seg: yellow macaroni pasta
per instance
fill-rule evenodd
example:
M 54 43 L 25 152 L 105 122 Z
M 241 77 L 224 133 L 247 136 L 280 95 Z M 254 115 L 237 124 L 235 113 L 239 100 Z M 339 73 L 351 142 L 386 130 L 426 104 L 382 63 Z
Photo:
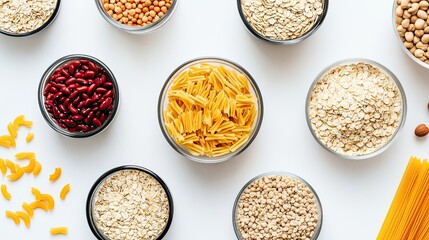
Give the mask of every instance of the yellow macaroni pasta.
M 50 175 L 49 180 L 52 182 L 56 181 L 61 175 L 61 168 L 56 168 L 54 173 Z
M 2 184 L 1 187 L 1 192 L 3 196 L 6 200 L 10 200 L 11 196 L 12 195 L 8 192 L 7 187 L 5 184 Z

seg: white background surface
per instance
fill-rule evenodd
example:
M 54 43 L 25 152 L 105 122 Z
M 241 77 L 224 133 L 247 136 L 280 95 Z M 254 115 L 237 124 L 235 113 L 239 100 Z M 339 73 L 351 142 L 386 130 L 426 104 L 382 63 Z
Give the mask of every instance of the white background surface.
M 7 183 L 13 196 L 9 203 L 0 196 L 0 219 L 1 239 L 95 239 L 87 226 L 85 215 L 85 204 L 88 191 L 96 179 L 107 170 L 120 165 L 137 164 L 151 169 L 164 179 L 173 194 L 175 209 L 173 223 L 164 240 L 235 240 L 231 217 L 232 205 L 239 190 L 250 178 L 268 171 L 279 170 L 291 172 L 304 178 L 316 189 L 323 204 L 324 220 L 319 240 L 359 240 L 374 239 L 377 235 L 410 156 L 415 155 L 425 158 L 429 156 L 429 139 L 417 140 L 413 133 L 415 125 L 429 121 L 426 105 L 429 100 L 429 71 L 419 66 L 406 56 L 395 38 L 391 22 L 392 0 L 331 0 L 327 17 L 321 28 L 310 38 L 299 44 L 291 46 L 271 45 L 252 37 L 242 23 L 234 0 L 200 1 L 180 0 L 175 13 L 166 25 L 150 35 L 135 36 L 117 30 L 102 19 L 92 0 L 64 0 L 58 18 L 49 28 L 34 36 L 20 39 L 0 36 L 0 134 L 6 134 L 6 124 L 22 113 L 35 122 L 32 131 L 36 134 L 33 142 L 27 145 L 24 140 L 27 130 L 20 130 L 17 149 L 13 150 L 0 149 L 0 157 L 13 158 L 14 153 L 21 151 L 35 151 L 43 167 L 40 177 L 24 176 L 19 182 L 9 183 L 6 178 L 0 176 L 0 183 Z M 258 83 L 265 101 L 265 114 L 261 130 L 253 144 L 237 158 L 221 164 L 207 165 L 192 162 L 178 155 L 166 142 L 158 126 L 156 109 L 159 92 L 168 75 L 183 62 L 201 56 L 217 56 L 232 60 L 240 64 L 251 73 Z M 399 138 L 386 152 L 372 159 L 361 161 L 344 160 L 329 153 L 317 144 L 309 132 L 304 115 L 305 98 L 312 81 L 321 70 L 335 61 L 355 57 L 363 57 L 377 61 L 391 69 L 403 84 L 408 100 L 408 115 L 406 124 Z M 121 106 L 115 120 L 105 132 L 89 139 L 69 139 L 61 136 L 48 127 L 40 113 L 37 102 L 37 88 L 40 78 L 47 67 L 58 58 L 72 53 L 83 53 L 93 55 L 106 63 L 116 75 L 121 90 Z M 61 187 L 69 182 L 72 188 L 66 201 L 58 201 L 55 210 L 47 214 L 38 209 L 29 230 L 22 224 L 18 227 L 3 215 L 6 209 L 19 210 L 23 201 L 30 202 L 33 198 L 29 190 L 33 185 L 57 197 Z M 50 237 L 49 228 L 62 225 L 69 226 L 69 236 Z M 59 165 L 64 171 L 59 181 L 52 184 L 48 181 L 49 174 Z

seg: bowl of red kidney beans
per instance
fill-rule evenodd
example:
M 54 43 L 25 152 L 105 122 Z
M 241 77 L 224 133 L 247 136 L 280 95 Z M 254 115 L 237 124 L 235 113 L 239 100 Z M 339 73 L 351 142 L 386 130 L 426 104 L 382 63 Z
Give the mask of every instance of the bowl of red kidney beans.
M 77 54 L 63 57 L 54 62 L 46 71 L 43 75 L 39 85 L 38 96 L 39 106 L 43 116 L 51 128 L 61 134 L 69 137 L 78 138 L 90 137 L 99 133 L 108 127 L 114 118 L 119 106 L 119 90 L 117 82 L 111 70 L 101 61 L 91 56 L 85 55 Z

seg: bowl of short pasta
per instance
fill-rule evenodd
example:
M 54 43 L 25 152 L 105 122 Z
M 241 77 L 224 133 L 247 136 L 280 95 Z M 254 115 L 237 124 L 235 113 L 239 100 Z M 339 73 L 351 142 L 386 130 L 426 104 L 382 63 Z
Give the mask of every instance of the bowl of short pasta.
M 166 140 L 177 152 L 191 160 L 203 163 L 218 163 L 231 159 L 241 153 L 253 142 L 260 128 L 263 117 L 263 102 L 260 90 L 254 79 L 243 67 L 231 61 L 214 57 L 206 57 L 188 61 L 176 68 L 167 79 L 160 93 L 158 104 L 158 119 L 161 130 Z

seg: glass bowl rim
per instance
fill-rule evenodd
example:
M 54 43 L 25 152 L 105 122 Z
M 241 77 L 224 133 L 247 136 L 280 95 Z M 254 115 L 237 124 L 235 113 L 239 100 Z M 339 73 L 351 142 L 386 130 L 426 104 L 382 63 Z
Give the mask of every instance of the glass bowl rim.
M 38 100 L 39 108 L 41 112 L 43 117 L 50 127 L 57 132 L 64 136 L 72 138 L 84 138 L 94 136 L 100 133 L 106 129 L 113 121 L 118 111 L 120 103 L 120 93 L 118 84 L 116 79 L 113 73 L 108 66 L 98 59 L 92 56 L 83 54 L 70 54 L 62 57 L 53 62 L 46 70 L 42 76 L 39 84 L 38 91 Z M 49 78 L 57 68 L 67 63 L 77 59 L 82 60 L 87 60 L 91 61 L 95 63 L 106 71 L 110 78 L 113 84 L 115 91 L 115 100 L 114 107 L 110 115 L 103 124 L 99 127 L 91 131 L 87 132 L 80 132 L 72 133 L 67 130 L 62 128 L 55 122 L 47 111 L 44 103 L 45 99 L 43 95 L 44 89 Z
M 240 65 L 224 58 L 216 57 L 199 57 L 187 61 L 178 66 L 167 78 L 163 85 L 163 86 L 159 95 L 157 109 L 159 126 L 164 137 L 172 148 L 181 155 L 193 161 L 201 163 L 220 163 L 231 159 L 237 156 L 248 148 L 254 140 L 258 134 L 262 124 L 264 112 L 264 105 L 262 95 L 258 85 L 250 73 Z M 195 156 L 175 142 L 165 128 L 163 112 L 164 110 L 165 100 L 168 100 L 168 93 L 169 87 L 175 75 L 185 70 L 191 66 L 197 65 L 206 62 L 216 62 L 235 70 L 246 76 L 257 100 L 257 109 L 258 111 L 254 125 L 247 142 L 234 152 L 231 152 L 227 154 L 215 157 L 201 156 Z
M 363 58 L 350 58 L 348 59 L 340 60 L 333 63 L 324 68 L 317 76 L 313 81 L 308 91 L 305 104 L 305 109 L 306 121 L 309 129 L 312 135 L 317 142 L 325 149 L 337 156 L 339 156 L 345 159 L 354 160 L 362 160 L 371 158 L 376 156 L 380 154 L 389 148 L 398 137 L 401 131 L 404 126 L 406 121 L 407 109 L 407 101 L 405 92 L 402 85 L 396 75 L 385 66 L 375 61 L 369 59 Z M 382 145 L 376 150 L 365 154 L 353 156 L 344 154 L 337 152 L 323 144 L 316 134 L 314 129 L 312 127 L 311 121 L 309 116 L 310 110 L 309 105 L 311 101 L 311 95 L 315 86 L 319 80 L 331 70 L 339 66 L 351 64 L 356 64 L 361 63 L 369 64 L 377 68 L 389 76 L 390 76 L 396 86 L 401 97 L 401 114 L 399 126 L 396 128 L 395 132 L 389 140 L 389 141 Z
M 96 225 L 94 220 L 92 216 L 92 205 L 94 198 L 96 192 L 101 184 L 107 179 L 117 173 L 121 171 L 131 170 L 135 170 L 143 172 L 154 178 L 162 187 L 165 192 L 166 193 L 169 205 L 169 216 L 166 224 L 163 231 L 161 233 L 157 238 L 157 240 L 161 240 L 167 233 L 172 223 L 174 211 L 174 207 L 172 195 L 168 187 L 164 181 L 155 173 L 147 168 L 136 165 L 125 165 L 116 167 L 107 171 L 98 178 L 94 183 L 89 191 L 86 203 L 86 214 L 87 222 L 91 231 L 97 239 L 102 240 L 106 240 L 100 232 L 100 231 Z
M 316 201 L 318 208 L 318 222 L 315 228 L 314 234 L 311 240 L 317 239 L 321 231 L 323 223 L 323 209 L 322 204 L 318 195 L 314 188 L 303 178 L 295 174 L 289 172 L 281 171 L 269 171 L 271 172 L 266 172 L 258 175 L 252 178 L 247 182 L 244 185 L 240 190 L 235 199 L 232 212 L 232 216 L 233 228 L 237 239 L 241 240 L 242 238 L 240 231 L 237 225 L 236 220 L 237 209 L 240 198 L 242 194 L 250 184 L 251 184 L 255 181 L 264 177 L 275 176 L 284 176 L 292 178 L 299 181 L 307 186 L 312 192 Z
M 323 6 L 323 11 L 321 15 L 317 20 L 313 27 L 301 36 L 297 38 L 284 40 L 278 40 L 269 38 L 257 32 L 247 20 L 244 14 L 241 2 L 244 0 L 237 0 L 237 5 L 239 14 L 241 19 L 243 23 L 246 27 L 249 32 L 258 39 L 271 43 L 281 45 L 281 44 L 285 45 L 289 45 L 298 43 L 308 38 L 314 34 L 320 27 L 324 21 L 327 15 L 329 6 L 329 0 L 322 0 L 324 5 Z

